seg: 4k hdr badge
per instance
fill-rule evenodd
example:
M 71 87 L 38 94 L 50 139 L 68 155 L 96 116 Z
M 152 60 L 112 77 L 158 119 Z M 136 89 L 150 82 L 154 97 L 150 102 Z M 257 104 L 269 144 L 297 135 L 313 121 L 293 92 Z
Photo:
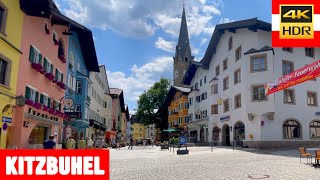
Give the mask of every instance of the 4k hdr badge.
M 320 47 L 320 2 L 317 0 L 273 0 L 272 9 L 272 43 L 273 47 Z

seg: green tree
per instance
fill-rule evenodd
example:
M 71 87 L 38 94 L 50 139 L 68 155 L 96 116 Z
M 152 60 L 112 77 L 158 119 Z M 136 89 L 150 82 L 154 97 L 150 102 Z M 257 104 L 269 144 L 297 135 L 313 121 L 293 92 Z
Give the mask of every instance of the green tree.
M 138 103 L 137 101 L 138 106 L 136 114 L 138 119 L 145 125 L 148 125 L 154 123 L 158 115 L 157 113 L 157 109 L 163 105 L 165 101 L 167 95 L 171 84 L 170 80 L 165 78 L 161 78 L 159 82 L 157 82 L 147 91 L 142 94 L 139 98 Z

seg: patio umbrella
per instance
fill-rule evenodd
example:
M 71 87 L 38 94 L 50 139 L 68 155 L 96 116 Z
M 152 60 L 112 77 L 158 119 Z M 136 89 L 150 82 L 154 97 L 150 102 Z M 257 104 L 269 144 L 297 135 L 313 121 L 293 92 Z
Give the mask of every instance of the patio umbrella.
M 167 132 L 171 133 L 174 132 L 178 132 L 178 130 L 170 128 L 165 130 L 162 132 Z

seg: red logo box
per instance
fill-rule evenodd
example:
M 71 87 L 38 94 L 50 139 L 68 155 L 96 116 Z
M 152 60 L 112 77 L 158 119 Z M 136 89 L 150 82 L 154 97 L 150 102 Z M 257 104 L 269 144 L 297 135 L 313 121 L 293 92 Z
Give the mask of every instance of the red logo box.
M 96 180 L 109 180 L 110 176 L 109 159 L 109 150 L 0 150 L 0 179 L 8 179 L 12 178 L 16 179 L 31 178 L 34 180 L 49 180 L 53 179 L 57 180 L 72 179 L 88 179 L 93 178 Z
M 272 0 L 272 46 L 275 47 L 320 47 L 320 0 Z

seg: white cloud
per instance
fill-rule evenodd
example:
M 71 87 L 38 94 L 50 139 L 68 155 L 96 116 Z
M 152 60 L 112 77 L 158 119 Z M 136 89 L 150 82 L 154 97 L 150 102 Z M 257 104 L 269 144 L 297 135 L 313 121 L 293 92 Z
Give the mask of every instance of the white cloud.
M 215 29 L 215 27 L 207 27 L 209 28 L 204 28 L 203 32 L 204 30 L 204 34 L 205 33 L 211 36 L 213 33 Z
M 164 51 L 169 52 L 174 52 L 175 48 L 175 42 L 171 41 L 167 41 L 162 38 L 163 37 L 158 37 L 157 41 L 155 43 L 155 47 Z
M 202 41 L 201 42 L 200 45 L 204 45 L 208 40 L 209 39 L 204 38 L 200 40 Z
M 54 0 L 61 5 L 63 4 L 61 11 L 69 17 L 85 25 L 105 30 L 110 29 L 123 35 L 126 36 L 138 38 L 152 36 L 157 29 L 161 30 L 175 37 L 178 35 L 180 26 L 182 9 L 180 1 L 161 1 L 139 0 L 132 1 L 130 0 L 123 0 L 119 1 L 113 0 Z M 199 0 L 197 1 L 188 1 L 185 6 L 189 28 L 189 35 L 191 36 L 206 33 L 205 29 L 212 28 L 210 22 L 214 16 L 221 15 L 220 9 L 222 2 L 219 0 L 214 1 L 214 3 L 204 0 Z M 177 11 L 178 8 L 181 11 Z
M 107 71 L 110 87 L 116 88 L 120 88 L 124 90 L 125 100 L 131 102 L 135 104 L 139 97 L 144 91 L 149 89 L 152 85 L 160 79 L 159 77 L 163 76 L 171 78 L 173 61 L 172 57 L 160 57 L 154 59 L 150 62 L 139 67 L 135 64 L 131 69 L 131 75 L 127 76 L 122 72 L 113 72 Z
M 232 20 L 228 18 L 221 18 L 219 23 L 221 24 L 233 22 L 235 20 Z

